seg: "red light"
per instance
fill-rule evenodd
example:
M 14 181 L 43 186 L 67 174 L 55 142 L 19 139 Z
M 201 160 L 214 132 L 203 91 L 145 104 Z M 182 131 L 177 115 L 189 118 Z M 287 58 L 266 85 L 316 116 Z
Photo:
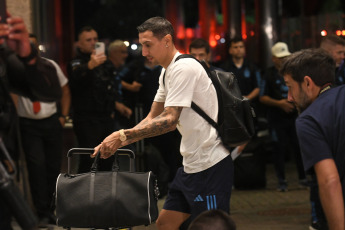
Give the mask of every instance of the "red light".
M 321 36 L 327 36 L 327 31 L 326 30 L 322 30 L 321 32 Z
M 176 35 L 177 38 L 183 40 L 181 39 L 185 39 L 185 30 L 184 25 L 183 27 L 182 25 L 178 27 L 177 32 L 177 37 Z
M 252 31 L 250 31 L 250 35 L 253 36 L 255 35 L 255 33 L 252 29 Z
M 242 39 L 245 40 L 247 39 L 247 34 L 242 34 Z
M 345 30 L 342 30 L 342 35 L 345 36 Z
M 336 35 L 341 36 L 342 32 L 339 30 L 337 30 L 336 33 Z
M 187 28 L 186 31 L 186 37 L 189 38 L 193 38 L 194 36 L 194 30 L 191 28 Z
M 216 36 L 215 34 L 215 39 L 218 40 L 220 39 L 220 35 L 218 33 Z
M 211 41 L 210 44 L 211 47 L 216 47 L 217 43 L 216 41 Z

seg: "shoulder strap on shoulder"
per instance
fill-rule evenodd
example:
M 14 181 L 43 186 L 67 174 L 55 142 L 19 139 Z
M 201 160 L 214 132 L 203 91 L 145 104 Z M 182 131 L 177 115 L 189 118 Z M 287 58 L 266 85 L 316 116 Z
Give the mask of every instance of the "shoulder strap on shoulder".
M 191 108 L 196 112 L 202 117 L 211 125 L 218 131 L 219 127 L 219 125 L 210 117 L 196 104 L 192 101 Z M 192 58 L 194 59 L 201 64 L 207 73 L 213 83 L 214 83 L 214 79 L 212 79 L 210 70 L 206 63 L 202 61 L 201 62 L 198 60 L 193 56 L 189 54 L 181 54 L 183 55 L 179 55 L 175 60 L 175 62 L 183 58 Z M 163 83 L 165 86 L 165 74 L 164 72 L 163 79 Z M 219 97 L 217 89 L 216 88 L 218 99 L 219 101 Z

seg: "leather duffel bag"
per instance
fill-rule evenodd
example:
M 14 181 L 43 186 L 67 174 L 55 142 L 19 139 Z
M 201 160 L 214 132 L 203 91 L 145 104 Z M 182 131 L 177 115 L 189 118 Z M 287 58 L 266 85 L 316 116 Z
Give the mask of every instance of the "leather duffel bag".
M 151 172 L 129 172 L 119 171 L 117 158 L 119 150 L 115 154 L 115 159 L 112 171 L 97 171 L 97 165 L 100 153 L 96 157 L 89 173 L 75 174 L 66 173 L 59 175 L 57 180 L 55 197 L 57 225 L 64 227 L 89 228 L 130 227 L 142 225 L 148 225 L 154 222 L 158 216 L 158 210 L 157 203 L 159 192 L 157 186 L 157 181 L 155 175 Z

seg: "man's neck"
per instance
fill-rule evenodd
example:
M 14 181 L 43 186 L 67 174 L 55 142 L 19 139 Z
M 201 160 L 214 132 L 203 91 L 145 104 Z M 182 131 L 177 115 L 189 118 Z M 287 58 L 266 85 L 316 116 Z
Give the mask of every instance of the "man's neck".
M 244 58 L 240 58 L 232 57 L 233 62 L 236 67 L 238 68 L 242 67 L 244 60 Z
M 178 52 L 174 46 L 171 51 L 167 56 L 165 59 L 161 64 L 162 67 L 166 69 L 167 69 L 167 68 L 173 59 L 176 53 Z

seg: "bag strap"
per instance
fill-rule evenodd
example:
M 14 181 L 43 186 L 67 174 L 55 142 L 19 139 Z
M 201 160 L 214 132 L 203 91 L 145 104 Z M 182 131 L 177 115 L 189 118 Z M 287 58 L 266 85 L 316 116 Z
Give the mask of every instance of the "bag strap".
M 191 108 L 196 112 L 202 117 L 210 124 L 216 129 L 218 130 L 219 127 L 217 123 L 204 112 L 198 105 L 193 102 L 192 101 Z
M 199 106 L 192 101 L 191 106 L 192 109 L 202 117 L 211 125 L 218 131 L 219 131 L 219 127 L 218 123 L 213 120 L 210 116 L 206 114 L 206 112 L 202 110 Z M 183 58 L 192 58 L 202 65 L 206 72 L 209 77 L 216 88 L 216 86 L 214 81 L 215 80 L 210 77 L 211 74 L 209 69 L 205 62 L 201 62 L 194 57 L 194 56 L 187 54 L 181 54 L 183 55 L 179 55 L 175 60 L 175 62 Z M 165 85 L 165 73 L 167 72 L 164 72 L 163 77 L 163 85 Z M 219 94 L 217 90 L 217 97 L 219 101 Z M 218 114 L 220 109 L 221 108 L 218 108 Z
M 96 173 L 98 170 L 98 164 L 100 157 L 100 152 L 99 150 L 95 158 L 91 167 L 91 172 Z M 120 169 L 119 164 L 118 153 L 117 151 L 114 155 L 114 161 L 112 167 L 112 171 L 114 172 L 118 172 Z

